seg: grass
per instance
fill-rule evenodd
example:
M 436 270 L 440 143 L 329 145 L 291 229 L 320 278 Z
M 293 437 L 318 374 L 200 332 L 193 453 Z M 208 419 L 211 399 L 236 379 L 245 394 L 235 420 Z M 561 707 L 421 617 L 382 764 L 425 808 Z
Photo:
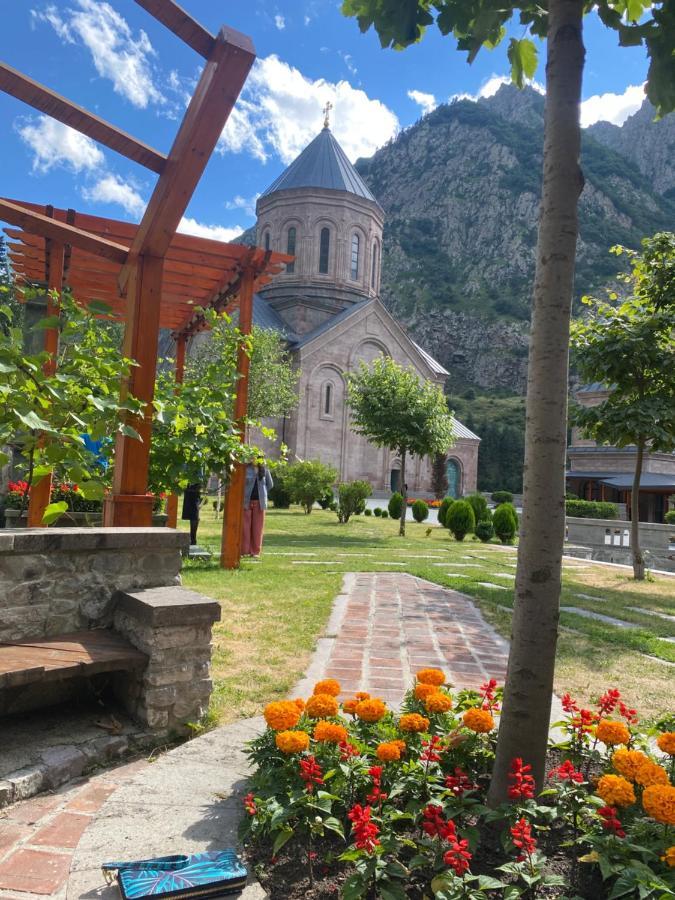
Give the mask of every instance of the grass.
M 310 516 L 296 509 L 268 511 L 263 559 L 259 562 L 243 560 L 241 570 L 230 572 L 219 569 L 218 556 L 221 524 L 205 509 L 199 531 L 199 542 L 215 552 L 211 562 L 186 562 L 183 584 L 219 600 L 224 611 L 214 630 L 212 719 L 223 722 L 258 713 L 266 701 L 284 696 L 303 673 L 328 618 L 334 597 L 339 593 L 345 571 L 404 571 L 473 596 L 486 618 L 508 639 L 511 616 L 516 556 L 515 548 L 466 540 L 461 543 L 453 541 L 446 530 L 408 522 L 406 538 L 397 537 L 397 522 L 361 516 L 340 527 L 334 513 L 314 510 Z M 675 644 L 663 639 L 675 634 L 675 623 L 630 610 L 630 606 L 672 615 L 675 598 L 675 578 L 660 576 L 636 584 L 625 571 L 577 561 L 564 565 L 562 605 L 596 611 L 632 624 L 632 628 L 618 628 L 568 612 L 562 614 L 555 690 L 569 692 L 588 703 L 606 687 L 619 687 L 629 703 L 650 719 L 671 710 L 673 667 L 666 663 L 675 661 Z M 507 589 L 482 586 L 479 582 L 489 582 Z M 598 599 L 579 598 L 579 592 Z

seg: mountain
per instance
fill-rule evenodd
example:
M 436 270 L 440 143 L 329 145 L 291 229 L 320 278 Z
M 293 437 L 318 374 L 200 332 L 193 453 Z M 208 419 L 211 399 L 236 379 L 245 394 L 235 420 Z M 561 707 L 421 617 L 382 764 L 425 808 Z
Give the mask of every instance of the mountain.
M 504 86 L 492 97 L 477 101 L 461 100 L 438 107 L 370 157 L 356 162 L 358 170 L 386 212 L 382 274 L 382 298 L 419 342 L 449 370 L 451 391 L 472 387 L 480 392 L 523 393 L 525 388 L 528 325 L 533 277 L 542 163 L 544 99 L 535 90 Z M 580 226 L 575 291 L 576 297 L 602 289 L 616 274 L 617 260 L 607 252 L 616 242 L 636 248 L 643 236 L 675 226 L 675 168 L 672 141 L 675 134 L 675 115 L 655 124 L 647 104 L 621 128 L 593 126 L 583 132 L 581 160 L 585 183 L 580 202 Z

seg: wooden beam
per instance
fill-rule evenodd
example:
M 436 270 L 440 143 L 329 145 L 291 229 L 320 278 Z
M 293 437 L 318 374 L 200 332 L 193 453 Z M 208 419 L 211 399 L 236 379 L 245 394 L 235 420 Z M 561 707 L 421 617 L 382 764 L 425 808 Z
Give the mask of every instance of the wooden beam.
M 176 385 L 183 383 L 186 349 L 186 345 L 187 341 L 185 335 L 181 335 L 176 339 L 175 376 Z M 178 495 L 174 492 L 168 497 L 167 504 L 167 527 L 173 528 L 177 528 Z
M 121 264 L 125 263 L 129 254 L 128 248 L 120 244 L 95 235 L 68 224 L 50 218 L 43 214 L 31 211 L 15 203 L 5 199 L 0 199 L 0 219 L 34 234 L 62 243 L 69 243 L 86 251 L 115 261 Z
M 210 56 L 215 39 L 213 35 L 176 3 L 171 0 L 136 0 L 137 4 L 143 8 L 199 54 L 206 58 Z
M 166 161 L 166 156 L 76 104 L 21 73 L 5 63 L 0 62 L 0 89 L 23 102 L 132 160 L 159 174 L 163 171 Z
M 177 228 L 238 97 L 255 58 L 252 40 L 238 32 L 222 29 L 215 40 L 213 47 L 171 149 L 166 166 L 155 187 L 130 249 L 130 254 L 164 257 L 176 233 Z M 132 266 L 127 264 L 120 275 L 120 290 L 124 295 Z

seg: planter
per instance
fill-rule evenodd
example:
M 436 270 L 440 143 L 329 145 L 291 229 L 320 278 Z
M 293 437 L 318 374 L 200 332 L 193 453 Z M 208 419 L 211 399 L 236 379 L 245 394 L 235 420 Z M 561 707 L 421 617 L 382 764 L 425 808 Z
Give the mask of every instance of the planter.
M 157 527 L 166 527 L 168 519 L 168 515 L 163 513 L 159 513 L 155 514 L 153 512 L 152 519 L 152 526 Z
M 5 528 L 13 528 L 26 527 L 27 513 L 24 511 L 22 516 L 20 509 L 4 509 L 5 523 Z
M 56 522 L 54 522 L 52 527 L 99 527 L 102 523 L 102 511 L 82 512 L 84 511 L 72 512 L 68 511 L 61 516 Z M 17 509 L 5 509 L 5 528 L 11 528 L 26 527 L 27 519 L 27 511 L 22 512 Z

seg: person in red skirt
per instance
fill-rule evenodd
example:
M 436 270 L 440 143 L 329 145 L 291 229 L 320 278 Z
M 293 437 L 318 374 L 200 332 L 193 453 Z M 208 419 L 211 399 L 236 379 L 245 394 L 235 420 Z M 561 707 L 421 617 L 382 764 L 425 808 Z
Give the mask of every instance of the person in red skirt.
M 258 463 L 249 463 L 246 468 L 246 475 L 244 495 L 244 508 L 242 532 L 241 555 L 257 558 L 261 555 L 265 515 L 268 499 L 268 492 L 273 486 L 273 482 L 269 468 L 260 460 Z

